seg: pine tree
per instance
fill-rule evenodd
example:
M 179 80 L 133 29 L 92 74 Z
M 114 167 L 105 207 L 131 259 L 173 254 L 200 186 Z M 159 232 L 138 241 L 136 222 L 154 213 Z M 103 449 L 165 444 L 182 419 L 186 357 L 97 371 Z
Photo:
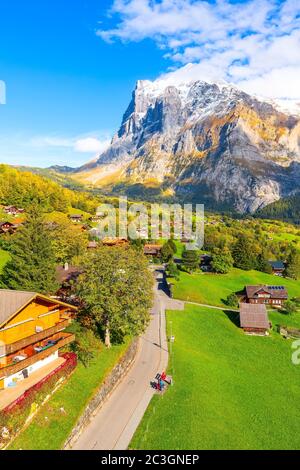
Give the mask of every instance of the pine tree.
M 234 260 L 234 266 L 241 269 L 246 270 L 250 270 L 254 268 L 256 263 L 255 257 L 253 253 L 252 244 L 250 240 L 249 240 L 245 234 L 240 234 L 234 246 L 232 251 L 232 255 Z
M 18 290 L 32 291 L 45 294 L 56 293 L 58 286 L 56 279 L 56 267 L 55 258 L 48 232 L 45 226 L 43 217 L 38 206 L 32 206 L 28 212 L 28 216 L 26 222 L 23 227 L 19 229 L 13 240 L 11 250 L 11 260 L 7 263 L 0 280 L 2 286 L 9 289 Z
M 258 255 L 257 262 L 257 269 L 262 272 L 264 272 L 270 274 L 272 273 L 272 268 L 268 260 L 268 258 L 266 253 L 264 250 Z
M 288 258 L 287 263 L 286 271 L 285 272 L 286 276 L 297 280 L 298 279 L 300 278 L 300 253 L 295 250 L 297 249 L 292 249 Z
M 200 262 L 199 258 L 199 254 L 197 250 L 189 250 L 185 249 L 182 255 L 182 265 L 185 270 L 189 272 L 193 272 L 197 270 L 199 267 Z

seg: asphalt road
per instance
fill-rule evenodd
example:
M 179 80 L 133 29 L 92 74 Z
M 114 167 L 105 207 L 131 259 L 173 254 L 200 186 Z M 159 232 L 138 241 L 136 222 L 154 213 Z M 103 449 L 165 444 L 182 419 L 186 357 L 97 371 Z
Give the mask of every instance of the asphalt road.
M 165 322 L 165 308 L 172 308 L 172 302 L 175 308 L 183 308 L 183 304 L 170 300 L 162 288 L 161 273 L 156 272 L 157 279 L 154 296 L 154 306 L 151 313 L 151 322 L 145 334 L 141 337 L 139 349 L 133 366 L 89 424 L 73 447 L 74 450 L 126 450 L 145 412 L 154 392 L 150 385 L 156 374 L 166 369 L 168 362 L 168 352 Z

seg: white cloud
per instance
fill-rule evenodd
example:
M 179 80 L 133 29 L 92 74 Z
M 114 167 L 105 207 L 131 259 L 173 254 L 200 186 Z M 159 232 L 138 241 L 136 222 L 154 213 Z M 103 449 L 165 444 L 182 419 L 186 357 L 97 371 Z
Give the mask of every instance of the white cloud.
M 75 142 L 74 149 L 76 152 L 91 153 L 100 153 L 107 149 L 111 141 L 111 139 L 100 140 L 96 138 L 91 137 L 87 137 L 87 138 L 80 139 Z
M 111 138 L 104 134 L 103 138 L 92 137 L 90 136 L 85 136 L 70 138 L 65 138 L 57 136 L 42 136 L 34 137 L 27 142 L 29 146 L 44 148 L 51 147 L 63 148 L 67 148 L 79 153 L 94 154 L 100 153 L 107 149 L 111 141 Z
M 192 79 L 223 79 L 237 84 L 249 92 L 277 98 L 300 98 L 299 76 L 300 62 L 300 0 L 247 0 L 232 3 L 228 0 L 218 0 L 211 2 L 200 0 L 114 0 L 110 13 L 115 26 L 110 29 L 101 29 L 96 32 L 103 40 L 140 41 L 147 38 L 153 39 L 159 47 L 165 51 L 166 58 L 172 59 L 177 66 L 194 62 L 195 66 L 178 70 L 178 76 L 192 75 Z

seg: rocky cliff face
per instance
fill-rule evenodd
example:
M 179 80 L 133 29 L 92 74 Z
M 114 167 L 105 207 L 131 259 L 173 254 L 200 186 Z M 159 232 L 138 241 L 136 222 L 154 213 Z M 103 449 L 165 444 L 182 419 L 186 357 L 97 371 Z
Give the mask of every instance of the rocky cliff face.
M 261 101 L 227 84 L 216 84 L 200 81 L 173 85 L 164 80 L 151 81 L 138 81 L 132 100 L 124 116 L 120 129 L 113 139 L 110 147 L 95 161 L 79 169 L 78 174 L 81 179 L 87 182 L 104 186 L 122 181 L 129 185 L 136 183 L 159 186 L 168 194 L 173 194 L 182 200 L 204 202 L 216 207 L 229 207 L 241 212 L 252 212 L 270 203 L 300 190 L 300 116 L 281 111 L 276 105 Z

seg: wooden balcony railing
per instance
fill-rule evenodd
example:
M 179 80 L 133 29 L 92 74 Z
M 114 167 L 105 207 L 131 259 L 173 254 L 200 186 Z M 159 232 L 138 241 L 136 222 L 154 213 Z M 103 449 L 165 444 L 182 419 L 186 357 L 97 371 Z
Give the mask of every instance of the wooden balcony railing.
M 0 346 L 0 356 L 6 356 L 14 353 L 25 348 L 26 347 L 43 340 L 54 334 L 59 332 L 65 329 L 70 324 L 70 320 L 66 319 L 57 324 L 53 327 L 44 330 L 40 332 L 13 343 L 9 344 L 5 344 Z
M 4 378 L 17 373 L 18 372 L 29 367 L 39 361 L 44 359 L 49 356 L 55 352 L 59 349 L 69 344 L 75 340 L 75 335 L 71 334 L 65 334 L 65 337 L 53 346 L 41 352 L 37 353 L 30 357 L 14 364 L 1 368 L 0 369 L 0 379 Z

